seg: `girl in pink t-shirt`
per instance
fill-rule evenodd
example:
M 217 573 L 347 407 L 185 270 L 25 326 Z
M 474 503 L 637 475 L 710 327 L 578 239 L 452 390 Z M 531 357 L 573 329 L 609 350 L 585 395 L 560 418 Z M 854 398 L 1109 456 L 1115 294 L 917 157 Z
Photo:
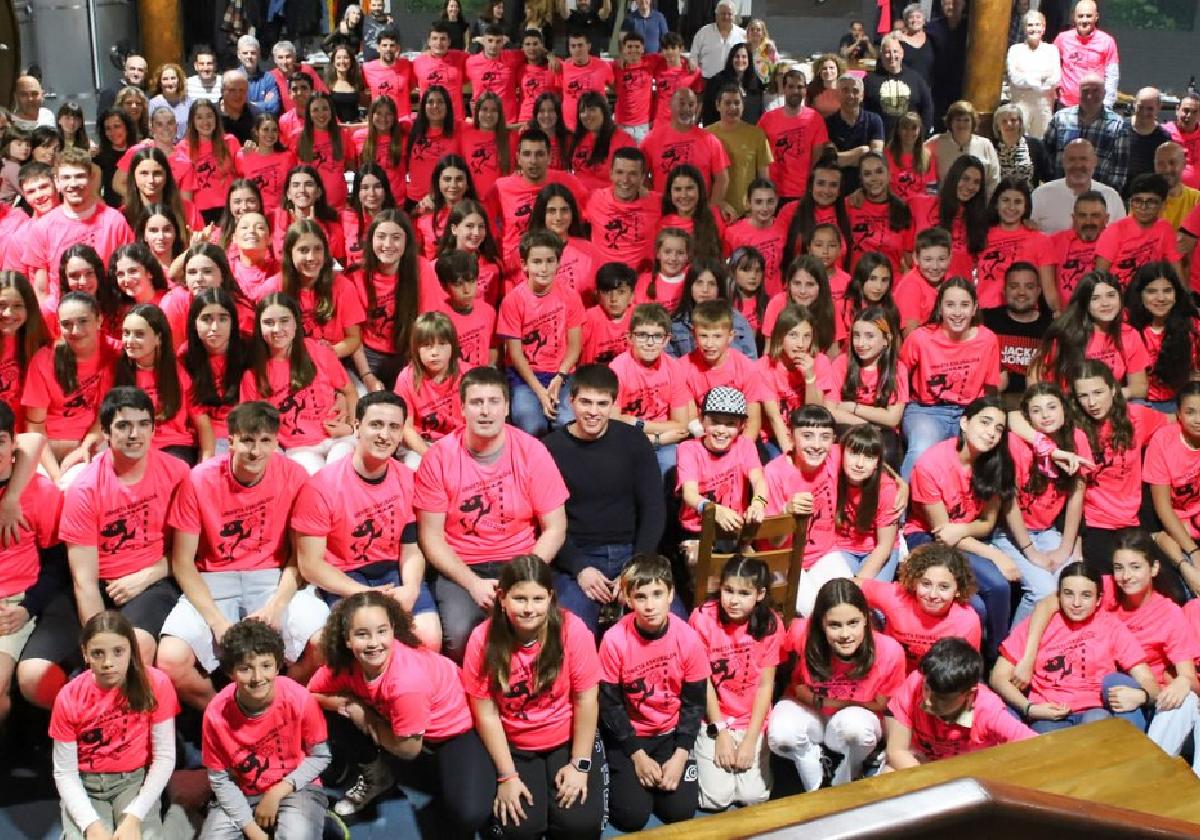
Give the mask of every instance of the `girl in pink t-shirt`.
M 721 572 L 718 591 L 693 612 L 689 621 L 706 648 L 712 673 L 705 718 L 707 723 L 696 738 L 695 755 L 698 770 L 700 808 L 722 811 L 735 803 L 750 805 L 765 801 L 770 793 L 765 732 L 783 636 L 783 622 L 771 607 L 767 596 L 772 574 L 763 561 L 750 557 L 735 556 L 726 562 Z
M 769 298 L 764 287 L 764 277 L 765 263 L 761 252 L 752 246 L 744 246 L 735 249 L 729 260 L 730 277 L 729 286 L 731 303 L 736 311 L 743 315 L 755 333 L 759 332 Z M 761 340 L 755 343 L 763 344 Z
M 2 271 L 0 275 L 0 400 L 8 404 L 17 419 L 16 430 L 24 430 L 24 412 L 21 406 L 21 394 L 29 363 L 38 351 L 49 344 L 50 340 L 37 298 L 32 286 L 24 275 L 15 271 Z
M 70 681 L 55 698 L 48 734 L 53 741 L 54 780 L 61 800 L 62 823 L 78 836 L 94 836 L 96 828 L 107 836 L 161 836 L 160 797 L 175 767 L 175 718 L 180 708 L 171 682 L 163 673 L 142 663 L 133 626 L 118 611 L 99 612 L 84 625 L 80 643 L 89 669 Z
M 175 352 L 170 328 L 161 309 L 153 304 L 137 304 L 130 309 L 123 322 L 123 354 L 116 364 L 114 385 L 140 388 L 150 396 L 155 410 L 152 445 L 178 458 L 193 467 L 197 461 L 197 447 L 196 432 L 190 422 L 191 412 Z
M 345 276 L 345 281 L 355 287 L 365 316 L 361 329 L 361 346 L 353 352 L 353 365 L 364 385 L 371 391 L 384 389 L 393 383 L 402 365 L 409 344 L 411 324 L 419 311 L 418 276 L 418 245 L 413 227 L 407 215 L 396 209 L 385 209 L 377 214 L 366 231 L 361 266 Z
M 884 446 L 880 432 L 870 423 L 848 428 L 840 439 L 841 460 L 837 483 L 834 548 L 856 577 L 892 581 L 900 554 L 895 550 L 901 510 L 897 510 L 898 481 L 883 460 Z
M 58 339 L 61 335 L 56 311 L 58 303 L 67 292 L 81 292 L 95 298 L 100 311 L 100 331 L 104 337 L 119 341 L 124 311 L 120 290 L 110 279 L 103 261 L 92 246 L 80 242 L 64 250 L 59 261 L 59 286 L 57 295 L 41 302 L 41 311 L 50 339 Z
M 952 243 L 949 268 L 946 276 L 970 278 L 985 245 L 988 233 L 988 195 L 985 187 L 986 175 L 982 161 L 970 155 L 963 155 L 951 164 L 939 192 L 937 200 L 928 204 L 926 226 L 937 226 L 950 233 Z
M 190 109 L 184 138 L 176 148 L 174 156 L 187 163 L 179 185 L 184 199 L 192 202 L 207 224 L 216 224 L 223 210 L 226 197 L 234 180 L 238 177 L 237 158 L 240 145 L 234 135 L 222 133 L 222 122 L 217 106 L 206 100 L 197 100 Z
M 751 361 L 758 357 L 758 340 L 748 318 L 732 300 L 731 285 L 728 271 L 724 262 L 707 258 L 696 258 L 691 261 L 684 278 L 682 293 L 677 304 L 671 313 L 669 341 L 666 347 L 666 353 L 675 358 L 684 359 L 697 347 L 692 313 L 698 305 L 707 301 L 725 300 L 731 303 L 733 339 L 731 346 Z M 637 304 L 643 306 L 656 304 Z
M 169 285 L 173 287 L 181 283 L 182 277 L 175 277 L 174 269 L 177 258 L 183 253 L 186 243 L 184 232 L 180 229 L 174 216 L 165 205 L 158 204 L 147 207 L 134 230 L 137 240 L 145 243 L 158 262 Z
M 810 310 L 802 306 L 789 306 L 779 313 L 769 340 L 770 351 L 754 364 L 763 384 L 766 397 L 762 402 L 762 412 L 765 416 L 759 441 L 772 457 L 780 453 L 790 453 L 793 447 L 789 418 L 794 410 L 805 404 L 822 405 L 831 388 L 830 359 L 814 347 L 815 320 Z
M 1147 351 L 1148 377 L 1147 404 L 1164 412 L 1173 411 L 1179 391 L 1188 383 L 1191 373 L 1200 367 L 1200 319 L 1189 289 L 1185 288 L 1174 267 L 1167 262 L 1153 262 L 1138 268 L 1126 294 L 1128 323 L 1139 332 Z
M 726 227 L 720 212 L 715 212 L 709 201 L 706 181 L 701 172 L 689 163 L 680 163 L 670 170 L 662 191 L 662 215 L 659 221 L 659 228 L 676 227 L 684 230 L 692 236 L 693 256 L 722 260 L 727 252 L 723 247 Z M 608 164 L 604 168 L 602 188 L 610 187 L 609 176 L 612 155 L 610 151 Z
M 236 250 L 233 236 L 238 220 L 247 213 L 266 215 L 259 186 L 252 180 L 237 177 L 231 184 L 223 199 L 223 207 L 217 225 L 213 240 L 228 250 L 232 247 Z
M 828 274 L 822 261 L 815 256 L 805 255 L 796 258 L 787 268 L 784 289 L 772 297 L 763 316 L 761 334 L 768 337 L 773 335 L 775 323 L 783 309 L 790 305 L 806 306 L 813 314 L 815 330 L 815 346 L 822 352 L 831 352 L 835 336 L 835 317 L 833 300 Z M 768 341 L 767 351 L 771 351 L 771 345 Z
M 474 254 L 478 264 L 477 296 L 491 306 L 497 306 L 502 293 L 499 247 L 493 234 L 486 209 L 481 202 L 467 196 L 449 208 L 444 230 L 437 245 L 437 256 L 457 251 Z M 556 275 L 556 281 L 567 281 L 565 285 L 581 295 L 587 290 L 580 280 L 566 275 L 563 271 L 564 259 L 560 259 L 559 271 Z
M 841 308 L 851 281 L 851 275 L 842 269 L 842 265 L 845 247 L 842 232 L 836 224 L 826 222 L 814 226 L 804 244 L 804 253 L 818 258 L 826 268 L 833 299 L 836 307 Z M 840 332 L 846 326 L 840 323 L 838 339 L 845 338 Z
M 413 210 L 415 217 L 415 226 L 422 245 L 421 255 L 427 259 L 434 259 L 438 251 L 438 244 L 447 230 L 448 219 L 452 208 L 464 199 L 479 200 L 479 195 L 473 182 L 469 165 L 459 154 L 445 154 L 437 159 L 429 176 L 428 191 Z
M 265 284 L 279 272 L 279 265 L 271 250 L 271 236 L 269 222 L 264 214 L 250 210 L 241 214 L 234 224 L 226 250 L 227 258 L 237 286 L 247 300 L 253 301 L 263 294 Z
M 204 289 L 194 297 L 188 312 L 186 342 L 180 353 L 181 377 L 192 424 L 196 430 L 200 462 L 229 450 L 227 419 L 230 412 L 239 402 L 239 390 L 244 370 L 248 364 L 246 340 L 237 328 L 237 309 L 232 297 L 223 288 Z
M 1036 643 L 1031 643 L 1034 617 L 1016 626 L 1001 648 L 1001 655 L 989 679 L 992 689 L 1025 719 L 1036 732 L 1045 733 L 1118 715 L 1144 731 L 1146 718 L 1140 707 L 1159 695 L 1159 686 L 1147 662 L 1146 652 L 1128 627 L 1110 611 L 1100 608 L 1104 587 L 1101 575 L 1080 561 L 1066 565 L 1060 574 L 1057 594 L 1058 608 Z M 1019 689 L 1014 680 L 1014 665 L 1031 650 L 1034 661 L 1027 690 Z M 1134 678 L 1128 681 L 1120 671 Z
M 583 219 L 575 195 L 563 184 L 547 183 L 538 193 L 529 217 L 529 232 L 546 229 L 554 233 L 565 245 L 560 261 L 557 279 L 580 292 L 586 305 L 595 305 L 594 276 L 605 261 L 584 233 Z M 481 260 L 481 283 L 493 269 L 487 260 Z M 516 282 L 520 273 L 510 273 L 507 282 Z
M 356 164 L 356 150 L 350 130 L 339 123 L 329 94 L 314 93 L 306 106 L 302 130 L 292 138 L 290 144 L 299 162 L 310 165 L 318 171 L 330 206 L 339 210 L 346 204 L 347 190 L 344 175 L 347 170 L 353 171 Z
M 384 170 L 376 163 L 366 162 L 356 171 L 347 206 L 341 209 L 340 216 L 343 232 L 347 267 L 357 267 L 363 263 L 365 250 L 370 246 L 368 231 L 376 215 L 386 209 L 393 209 L 397 206 Z
M 677 311 L 684 296 L 686 274 L 692 259 L 692 239 L 690 234 L 680 228 L 663 228 L 656 234 L 654 246 L 654 260 L 650 270 L 640 274 L 634 293 L 634 304 L 659 303 L 670 311 Z
M 160 304 L 168 292 L 168 285 L 160 264 L 144 243 L 134 242 L 119 247 L 110 255 L 108 277 L 111 285 L 115 285 L 120 294 L 122 312 L 127 313 L 130 307 L 140 304 Z
M 1004 278 L 1009 267 L 1016 262 L 1028 262 L 1036 267 L 1043 288 L 1053 288 L 1055 280 L 1050 238 L 1045 234 L 1026 226 L 1032 212 L 1032 201 L 1030 187 L 1023 179 L 1004 178 L 991 193 L 989 205 L 989 229 L 986 243 L 976 265 L 976 281 L 981 307 L 988 308 L 1001 306 L 1004 302 Z
M 514 558 L 501 573 L 490 618 L 473 630 L 463 660 L 463 683 L 474 713 L 475 726 L 497 769 L 497 790 L 493 809 L 502 827 L 554 826 L 548 836 L 598 835 L 602 825 L 606 767 L 596 734 L 600 667 L 592 634 L 578 617 L 558 607 L 551 568 L 533 554 Z
M 268 112 L 258 114 L 253 123 L 250 138 L 255 145 L 245 147 L 238 151 L 237 157 L 239 172 L 257 186 L 261 197 L 262 210 L 269 218 L 281 205 L 288 173 L 296 163 L 295 156 L 280 140 L 280 130 L 277 116 Z
M 1047 329 L 1040 348 L 1029 366 L 1028 381 L 1033 382 L 1042 379 L 1055 382 L 1064 388 L 1070 388 L 1079 367 L 1085 360 L 1094 359 L 1104 362 L 1112 371 L 1116 380 L 1123 383 L 1122 390 L 1127 400 L 1145 398 L 1148 390 L 1148 357 L 1141 336 L 1123 317 L 1122 290 L 1118 279 L 1113 275 L 1100 272 L 1090 272 L 1083 276 L 1062 313 Z
M 1154 434 L 1146 450 L 1143 466 L 1143 479 L 1149 487 L 1154 507 L 1163 531 L 1158 536 L 1158 542 L 1193 592 L 1200 588 L 1200 572 L 1195 564 L 1200 550 L 1200 495 L 1196 492 L 1200 484 L 1200 382 L 1188 382 L 1179 393 L 1178 425 L 1167 425 Z
M 400 372 L 395 384 L 395 392 L 403 397 L 409 409 L 404 431 L 404 446 L 418 456 L 423 455 L 432 443 L 463 427 L 464 421 L 459 389 L 462 376 L 469 367 L 463 362 L 455 328 L 449 317 L 442 312 L 429 312 L 419 316 L 414 323 L 411 332 L 409 357 L 413 360 Z
M 898 361 L 900 331 L 890 312 L 882 306 L 872 305 L 858 311 L 850 325 L 848 347 L 832 361 L 830 391 L 824 403 L 839 424 L 846 426 L 871 425 L 880 432 L 885 448 L 884 460 L 895 469 L 900 465 L 900 442 L 898 430 L 909 398 L 909 378 L 907 366 Z M 874 257 L 868 253 L 860 262 L 856 274 Z
M 881 717 L 891 695 L 905 678 L 905 652 L 894 639 L 873 630 L 871 611 L 861 589 L 852 580 L 841 578 L 828 581 L 818 593 L 809 621 L 794 620 L 788 630 L 787 653 L 797 656 L 788 690 L 772 711 L 769 739 L 771 751 L 793 762 L 807 791 L 829 784 L 841 785 L 862 777 L 865 763 L 883 739 Z
M 189 247 L 178 259 L 181 285 L 174 288 L 161 300 L 160 306 L 167 317 L 177 349 L 181 345 L 186 335 L 186 324 L 187 314 L 194 296 L 204 289 L 220 287 L 234 299 L 238 309 L 238 327 L 246 334 L 253 332 L 254 318 L 254 304 L 252 299 L 245 294 L 235 279 L 224 250 L 214 243 L 203 241 Z
M 328 248 L 334 260 L 344 266 L 346 262 L 345 239 L 338 212 L 330 205 L 320 174 L 312 165 L 298 164 L 289 171 L 284 186 L 283 201 L 271 219 L 273 253 L 281 258 L 284 251 L 284 238 L 291 225 L 298 221 L 309 220 L 315 221 L 324 231 Z
M 404 122 L 399 119 L 396 102 L 388 95 L 375 97 L 368 110 L 366 127 L 355 130 L 354 139 L 359 159 L 363 163 L 373 162 L 383 168 L 390 186 L 392 196 L 400 203 L 406 198 L 406 177 L 404 153 L 406 139 L 410 123 L 406 106 Z
M 380 591 L 369 590 L 346 597 L 335 605 L 324 628 L 322 645 L 325 662 L 310 679 L 308 688 L 329 716 L 332 747 L 359 768 L 359 777 L 333 809 L 342 816 L 352 816 L 395 787 L 391 759 L 413 762 L 415 773 L 436 780 L 439 809 L 456 836 L 472 836 L 490 821 L 497 788 L 495 767 L 475 729 L 458 668 L 448 658 L 424 648 L 411 629 L 411 619 L 395 599 Z
M 848 350 L 851 325 L 861 311 L 870 306 L 883 308 L 895 336 L 900 337 L 900 314 L 893 296 L 895 274 L 890 262 L 885 255 L 877 252 L 866 252 L 859 260 L 852 275 L 848 276 L 847 284 L 840 299 L 835 294 L 836 308 L 836 338 L 843 350 Z M 814 236 L 825 230 L 837 230 L 832 226 L 821 226 Z
M 748 245 L 754 247 L 763 255 L 765 263 L 764 286 L 769 295 L 778 294 L 783 289 L 782 272 L 783 268 L 782 259 L 788 231 L 787 218 L 778 216 L 778 196 L 774 183 L 768 179 L 756 179 L 748 185 L 746 198 L 747 214 L 744 218 L 731 224 L 724 232 L 727 251 L 739 245 Z
M 852 270 L 861 254 L 870 251 L 878 251 L 886 255 L 897 272 L 906 270 L 911 260 L 915 223 L 911 207 L 892 192 L 886 159 L 881 153 L 869 152 L 860 157 L 858 168 L 862 187 L 844 200 L 845 211 L 851 227 L 850 266 Z

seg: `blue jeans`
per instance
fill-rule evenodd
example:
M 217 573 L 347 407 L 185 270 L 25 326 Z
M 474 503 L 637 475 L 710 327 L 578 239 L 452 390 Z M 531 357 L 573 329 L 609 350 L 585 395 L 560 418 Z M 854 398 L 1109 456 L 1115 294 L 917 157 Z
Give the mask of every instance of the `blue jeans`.
M 393 561 L 386 561 L 371 564 L 351 570 L 343 570 L 348 577 L 356 582 L 369 587 L 376 587 L 389 585 L 397 586 L 402 583 L 399 564 Z M 411 611 L 413 616 L 429 612 L 437 612 L 437 607 L 427 583 L 423 580 L 420 585 L 419 593 Z M 318 593 L 328 606 L 333 607 L 344 596 L 318 589 Z
M 594 634 L 598 629 L 601 605 L 587 596 L 579 585 L 574 574 L 556 569 L 554 584 L 560 606 L 575 614 Z M 586 567 L 595 568 L 608 579 L 615 580 L 633 556 L 633 544 L 607 544 L 580 549 L 580 553 L 586 560 Z M 671 603 L 671 612 L 685 620 L 688 616 L 677 590 Z
M 1137 682 L 1131 677 L 1123 673 L 1113 673 L 1105 676 L 1102 681 L 1100 696 L 1102 707 L 1073 712 L 1062 720 L 1043 720 L 1035 721 L 1030 724 L 1031 728 L 1040 734 L 1063 729 L 1112 717 L 1125 719 L 1144 733 L 1147 725 L 1145 714 L 1141 707 L 1129 712 L 1114 712 L 1108 706 L 1107 696 L 1110 689 L 1117 686 L 1127 686 L 1133 688 L 1140 688 Z
M 575 419 L 568 398 L 570 384 L 570 377 L 564 380 L 560 389 L 557 416 L 553 422 L 546 417 L 541 404 L 531 388 L 510 369 L 509 374 L 511 394 L 510 412 L 513 425 L 530 434 L 539 437 L 549 432 L 552 427 L 564 427 Z M 555 374 L 535 372 L 536 379 L 547 388 Z
M 895 580 L 895 573 L 898 567 L 900 556 L 899 548 L 894 548 L 889 557 L 875 577 L 876 581 L 891 582 Z M 862 569 L 869 552 L 852 552 L 844 550 L 840 550 L 836 553 L 840 553 L 853 573 L 857 576 Z
M 677 461 L 677 448 L 678 444 L 673 443 L 669 444 L 661 444 L 654 447 L 655 454 L 660 471 L 664 477 L 671 470 L 676 467 Z
M 959 433 L 959 422 L 964 410 L 962 406 L 952 405 L 936 405 L 928 406 L 910 402 L 905 409 L 902 422 L 902 427 L 906 443 L 906 453 L 901 468 L 901 475 L 907 481 L 919 456 L 932 446 Z
M 1159 412 L 1173 417 L 1177 412 L 1178 405 L 1176 400 L 1152 401 L 1145 399 L 1136 399 L 1131 402 L 1149 407 Z
M 1050 572 L 1028 560 L 1025 556 L 1012 542 L 1010 536 L 1005 529 L 998 528 L 993 536 L 992 545 L 1002 551 L 1013 560 L 1022 573 L 1022 598 L 1015 611 L 1013 619 L 1014 625 L 1025 619 L 1032 612 L 1038 601 L 1057 592 L 1058 572 Z M 1062 540 L 1061 534 L 1054 528 L 1028 532 L 1034 547 L 1042 551 L 1051 551 L 1058 548 Z
M 983 633 L 982 653 L 989 669 L 999 655 L 999 647 L 1008 634 L 1012 595 L 1011 584 L 991 561 L 962 550 L 963 557 L 967 557 L 979 591 L 970 599 L 970 604 L 979 616 Z M 908 547 L 912 549 L 933 541 L 933 536 L 923 531 L 905 536 Z

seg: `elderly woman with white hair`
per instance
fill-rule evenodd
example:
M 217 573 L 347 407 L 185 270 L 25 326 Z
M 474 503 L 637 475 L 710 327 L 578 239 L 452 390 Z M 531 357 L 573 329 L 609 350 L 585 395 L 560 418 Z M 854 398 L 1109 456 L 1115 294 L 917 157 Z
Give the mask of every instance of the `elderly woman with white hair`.
M 1000 181 L 999 162 L 996 149 L 988 139 L 977 134 L 979 119 L 977 111 L 968 100 L 959 100 L 950 105 L 945 114 L 945 126 L 947 130 L 931 138 L 926 145 L 937 161 L 939 184 L 944 181 L 953 163 L 960 157 L 967 155 L 977 158 L 984 166 L 985 177 L 984 186 L 988 196 Z
M 898 35 L 904 46 L 903 65 L 918 73 L 932 89 L 934 85 L 934 73 L 935 49 L 925 30 L 926 16 L 920 3 L 910 3 L 904 7 L 902 14 L 904 28 Z
M 1045 182 L 1053 179 L 1053 172 L 1050 160 L 1042 140 L 1026 133 L 1023 112 L 1015 103 L 1007 103 L 997 108 L 993 115 L 993 141 L 999 162 L 1001 180 L 1011 178 L 1024 181 L 1032 189 Z
M 1057 89 L 1061 76 L 1061 57 L 1055 45 L 1042 41 L 1046 28 L 1045 18 L 1040 11 L 1030 10 L 1024 17 L 1026 41 L 1011 45 L 1007 53 L 1006 70 L 1009 84 L 1010 100 L 1022 110 L 1026 134 L 1038 139 L 1043 137 L 1053 112 Z

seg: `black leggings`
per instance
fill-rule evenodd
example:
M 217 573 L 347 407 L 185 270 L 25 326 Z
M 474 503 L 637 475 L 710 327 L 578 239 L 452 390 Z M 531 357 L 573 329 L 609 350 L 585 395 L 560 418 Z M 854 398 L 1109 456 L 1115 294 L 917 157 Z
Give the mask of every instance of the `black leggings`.
M 652 813 L 666 824 L 684 821 L 694 816 L 698 806 L 698 776 L 695 762 L 689 756 L 676 791 L 643 788 L 637 777 L 632 760 L 619 745 L 606 739 L 605 744 L 609 768 L 609 815 L 611 825 L 624 832 L 639 831 L 644 828 Z M 639 746 L 656 762 L 663 765 L 676 751 L 675 732 L 637 740 Z
M 604 748 L 598 736 L 594 742 L 591 756 L 592 764 L 588 776 L 585 803 L 576 802 L 571 808 L 560 808 L 556 802 L 555 776 L 569 762 L 571 755 L 571 742 L 548 751 L 534 752 L 510 749 L 516 771 L 532 795 L 532 802 L 524 804 L 526 818 L 519 825 L 495 826 L 499 835 L 507 840 L 538 840 L 544 836 L 550 840 L 593 840 L 600 836 L 605 814 L 605 779 L 607 775 Z

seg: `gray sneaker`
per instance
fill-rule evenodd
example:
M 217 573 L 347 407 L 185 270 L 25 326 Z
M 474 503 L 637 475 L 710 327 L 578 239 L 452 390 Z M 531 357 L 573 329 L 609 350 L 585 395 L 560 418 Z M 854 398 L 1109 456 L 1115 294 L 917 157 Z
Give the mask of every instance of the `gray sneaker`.
M 354 816 L 375 799 L 391 790 L 395 782 L 391 769 L 382 757 L 371 762 L 360 767 L 360 774 L 354 783 L 334 806 L 333 810 L 338 815 L 344 817 Z

